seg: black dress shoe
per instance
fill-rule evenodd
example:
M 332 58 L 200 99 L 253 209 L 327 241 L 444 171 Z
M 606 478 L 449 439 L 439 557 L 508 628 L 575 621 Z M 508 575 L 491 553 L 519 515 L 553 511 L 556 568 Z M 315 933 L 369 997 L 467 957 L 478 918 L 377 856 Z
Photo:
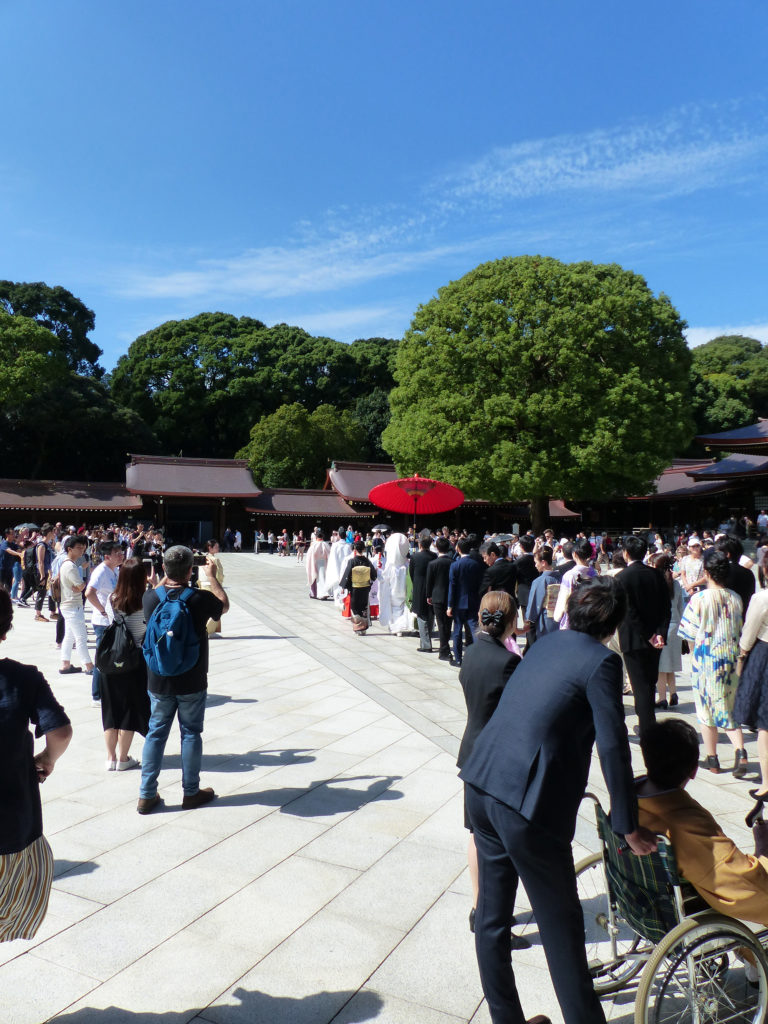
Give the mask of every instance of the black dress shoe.
M 670 696 L 669 701 L 669 706 L 677 706 L 679 701 L 677 693 L 675 693 Z
M 460 661 L 456 661 L 453 657 L 450 657 L 449 662 L 449 664 L 453 667 L 458 667 L 462 666 Z
M 420 653 L 433 653 L 433 649 L 431 648 L 424 648 L 420 647 L 416 650 Z
M 669 705 L 667 699 L 663 699 L 655 702 L 655 708 L 658 709 L 667 710 Z

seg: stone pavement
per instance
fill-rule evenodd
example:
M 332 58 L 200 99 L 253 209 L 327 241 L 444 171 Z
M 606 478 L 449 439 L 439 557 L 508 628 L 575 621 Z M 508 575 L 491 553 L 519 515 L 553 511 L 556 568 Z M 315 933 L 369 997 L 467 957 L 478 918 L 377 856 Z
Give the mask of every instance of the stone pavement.
M 330 602 L 308 601 L 304 570 L 294 558 L 247 554 L 223 556 L 232 609 L 223 619 L 224 637 L 212 642 L 202 781 L 220 794 L 213 805 L 182 812 L 178 731 L 174 726 L 159 783 L 165 807 L 144 818 L 136 814 L 139 772 L 107 773 L 99 710 L 91 706 L 89 676 L 58 676 L 52 625 L 33 622 L 33 612 L 20 610 L 1 655 L 40 666 L 73 720 L 73 743 L 43 788 L 45 830 L 57 862 L 49 914 L 35 940 L 0 945 L 0 1024 L 188 1024 L 350 1024 L 369 1020 L 384 1024 L 489 1024 L 466 920 L 470 904 L 461 790 L 454 762 L 464 723 L 464 704 L 454 668 L 416 650 L 416 638 L 387 636 L 377 625 L 360 639 Z M 561 1022 L 537 932 L 520 892 L 517 929 L 531 940 L 533 948 L 513 954 L 525 1012 L 545 1012 Z M 746 782 L 706 774 L 692 788 L 744 848 L 752 849 L 742 820 L 749 803 Z M 584 804 L 574 847 L 576 859 L 597 847 L 590 806 Z M 614 1020 L 631 1020 L 632 988 L 604 1006 Z M 687 679 L 682 677 L 680 713 L 693 716 Z M 603 797 L 605 791 L 595 758 L 591 788 Z M 723 747 L 720 760 L 730 767 L 733 755 Z M 754 766 L 755 742 L 751 736 L 746 744 Z

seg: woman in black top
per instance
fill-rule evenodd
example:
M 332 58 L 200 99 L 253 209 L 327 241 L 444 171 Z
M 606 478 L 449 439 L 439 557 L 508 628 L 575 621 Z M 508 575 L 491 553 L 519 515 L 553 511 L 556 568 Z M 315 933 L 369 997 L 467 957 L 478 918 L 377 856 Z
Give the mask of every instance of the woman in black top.
M 469 757 L 476 739 L 495 711 L 505 686 L 521 659 L 507 649 L 503 641 L 512 634 L 516 618 L 516 607 L 509 594 L 504 591 L 490 591 L 482 597 L 478 620 L 479 628 L 474 641 L 465 652 L 458 680 L 463 689 L 468 711 L 468 720 L 460 746 L 457 765 L 460 769 Z M 468 847 L 468 862 L 473 891 L 473 905 L 470 915 L 470 929 L 474 931 L 474 912 L 478 896 L 478 874 L 477 857 L 471 825 L 465 805 L 465 826 L 470 832 Z
M 0 659 L 0 777 L 3 783 L 0 793 L 0 941 L 33 938 L 46 913 L 53 876 L 53 854 L 42 833 L 42 811 L 39 786 L 53 770 L 56 761 L 69 744 L 72 732 L 68 717 L 55 699 L 47 682 L 37 669 L 9 659 Z M 9 593 L 0 587 L 0 643 L 4 640 L 12 625 L 13 611 Z M 45 736 L 46 747 L 35 756 L 30 724 L 34 724 L 37 738 Z

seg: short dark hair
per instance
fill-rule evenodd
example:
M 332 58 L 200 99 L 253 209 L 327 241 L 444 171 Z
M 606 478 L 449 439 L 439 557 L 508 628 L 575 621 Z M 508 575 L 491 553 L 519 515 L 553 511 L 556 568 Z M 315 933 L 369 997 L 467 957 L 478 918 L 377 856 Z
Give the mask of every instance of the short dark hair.
M 120 544 L 114 541 L 107 540 L 102 542 L 99 546 L 99 552 L 105 557 L 112 554 L 115 550 L 120 549 Z
M 362 540 L 358 540 L 354 542 L 354 550 L 359 554 L 363 554 L 365 551 L 365 542 Z
M 710 547 L 705 550 L 702 557 L 704 569 L 716 584 L 723 586 L 727 583 L 730 571 L 730 563 L 726 554 L 714 547 Z
M 590 542 L 584 537 L 578 537 L 573 544 L 573 552 L 583 561 L 588 561 L 592 556 L 592 548 Z
M 219 543 L 218 539 L 214 538 L 206 540 L 206 550 L 211 551 Z
M 520 537 L 518 543 L 525 553 L 531 553 L 534 549 L 535 543 L 535 539 L 527 534 Z
M 423 529 L 419 534 L 419 545 L 422 550 L 429 550 L 432 542 L 432 537 L 430 531 L 427 529 Z
M 484 555 L 489 554 L 493 554 L 497 557 L 501 557 L 501 552 L 499 546 L 493 541 L 487 541 L 480 546 L 480 553 Z
M 738 562 L 743 554 L 743 546 L 741 542 L 738 538 L 729 535 L 718 540 L 715 545 L 717 549 L 723 552 L 734 562 Z
M 640 746 L 649 779 L 660 788 L 669 789 L 679 787 L 682 782 L 691 777 L 698 763 L 699 755 L 699 740 L 697 732 L 691 724 L 680 718 L 668 718 L 656 722 L 642 731 L 640 738 Z
M 569 540 L 561 545 L 561 550 L 566 559 L 570 559 L 573 553 L 573 543 Z
M 609 575 L 584 580 L 570 595 L 567 606 L 569 626 L 571 630 L 589 635 L 601 640 L 612 635 L 620 625 L 626 613 L 626 597 L 623 589 Z
M 68 535 L 64 541 L 64 547 L 65 551 L 69 551 L 76 546 L 87 547 L 87 542 L 85 538 L 77 535 Z
M 646 555 L 648 548 L 646 540 L 634 534 L 629 534 L 624 537 L 623 542 L 623 548 L 631 560 L 636 561 L 641 561 Z
M 440 554 L 444 554 L 450 550 L 450 543 L 447 537 L 441 535 L 436 538 L 435 543 L 437 550 Z
M 462 537 L 458 541 L 456 546 L 459 552 L 463 555 L 469 553 L 471 549 L 471 543 L 469 538 Z

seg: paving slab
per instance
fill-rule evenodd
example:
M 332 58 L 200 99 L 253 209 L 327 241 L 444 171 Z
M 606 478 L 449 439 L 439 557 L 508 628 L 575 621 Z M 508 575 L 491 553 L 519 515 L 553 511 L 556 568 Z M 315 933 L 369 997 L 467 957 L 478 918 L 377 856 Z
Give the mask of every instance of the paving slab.
M 3 654 L 40 667 L 74 721 L 74 742 L 43 789 L 45 830 L 55 852 L 56 872 L 49 913 L 35 940 L 0 945 L 0 1024 L 281 1024 L 348 1024 L 365 1020 L 397 1024 L 488 1024 L 467 919 L 472 891 L 466 866 L 462 787 L 454 763 L 464 725 L 464 704 L 455 668 L 418 653 L 416 636 L 394 637 L 375 624 L 366 637 L 357 637 L 332 603 L 308 600 L 304 569 L 293 560 L 245 553 L 222 556 L 233 609 L 223 619 L 224 636 L 211 642 L 202 785 L 213 785 L 220 797 L 197 811 L 182 811 L 179 735 L 173 728 L 160 778 L 164 808 L 144 818 L 136 814 L 139 772 L 107 773 L 99 710 L 91 706 L 89 678 L 59 675 L 52 624 L 34 623 L 33 614 L 19 609 Z M 535 924 L 521 887 L 515 911 L 532 949 L 515 953 L 516 977 L 527 1014 L 545 1012 L 562 1024 Z M 700 772 L 690 790 L 716 813 L 736 840 L 749 849 L 743 816 L 749 804 L 748 783 Z M 578 818 L 574 857 L 597 848 L 592 807 L 585 802 Z M 634 989 L 603 1002 L 611 1021 L 631 1021 Z M 686 673 L 679 675 L 680 713 L 691 720 L 694 712 Z M 589 787 L 605 802 L 606 788 L 595 757 Z M 754 736 L 746 734 L 750 765 L 756 766 Z M 723 742 L 720 762 L 732 765 L 732 750 Z M 640 771 L 639 744 L 631 737 L 633 762 Z

